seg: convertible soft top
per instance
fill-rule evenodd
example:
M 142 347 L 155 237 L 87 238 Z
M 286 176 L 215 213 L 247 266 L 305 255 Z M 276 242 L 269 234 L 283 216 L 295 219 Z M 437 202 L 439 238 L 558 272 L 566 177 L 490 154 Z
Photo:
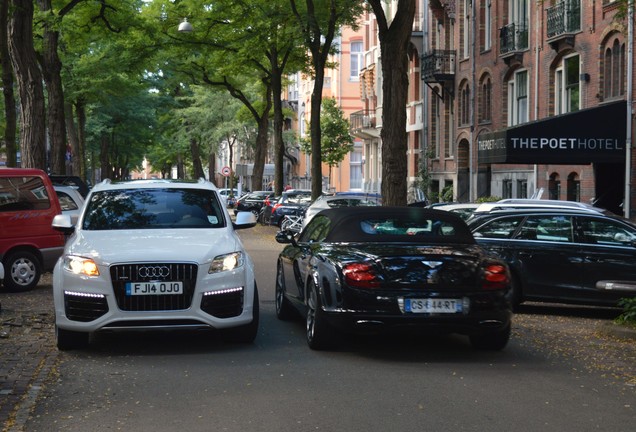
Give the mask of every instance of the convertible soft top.
M 398 242 L 421 243 L 451 243 L 474 244 L 475 240 L 465 222 L 458 216 L 452 213 L 443 211 L 416 207 L 348 207 L 322 210 L 319 214 L 324 217 L 311 223 L 325 224 L 327 218 L 329 227 L 323 241 L 330 242 Z

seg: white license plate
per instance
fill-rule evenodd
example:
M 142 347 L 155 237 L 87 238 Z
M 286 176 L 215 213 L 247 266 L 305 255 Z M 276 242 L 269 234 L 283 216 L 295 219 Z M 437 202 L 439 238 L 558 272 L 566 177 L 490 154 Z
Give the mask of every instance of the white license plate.
M 161 282 L 132 282 L 126 283 L 126 295 L 130 296 L 141 295 L 166 295 L 183 294 L 183 282 L 177 281 L 165 281 Z
M 462 313 L 462 302 L 457 299 L 429 298 L 424 299 L 405 299 L 404 308 L 405 312 L 412 313 Z

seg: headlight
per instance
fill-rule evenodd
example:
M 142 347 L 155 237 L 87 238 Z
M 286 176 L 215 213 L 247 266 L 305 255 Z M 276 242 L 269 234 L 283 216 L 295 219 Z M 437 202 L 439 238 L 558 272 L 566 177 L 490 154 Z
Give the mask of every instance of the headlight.
M 99 271 L 96 264 L 92 259 L 75 256 L 66 256 L 64 258 L 63 265 L 64 269 L 71 272 L 75 274 L 80 274 L 88 276 L 99 276 Z
M 216 273 L 225 271 L 229 271 L 243 266 L 244 262 L 244 257 L 242 252 L 234 252 L 232 253 L 215 257 L 210 266 L 208 273 Z

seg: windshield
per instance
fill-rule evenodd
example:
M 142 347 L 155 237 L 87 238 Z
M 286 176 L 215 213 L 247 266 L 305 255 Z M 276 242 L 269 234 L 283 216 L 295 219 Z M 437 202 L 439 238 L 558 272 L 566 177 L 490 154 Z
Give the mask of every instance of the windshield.
M 88 230 L 154 229 L 163 228 L 220 228 L 226 226 L 226 222 L 217 198 L 213 191 L 205 189 L 180 189 L 176 188 L 158 189 L 147 189 L 131 188 L 133 189 L 113 190 L 93 193 L 88 203 L 81 229 Z

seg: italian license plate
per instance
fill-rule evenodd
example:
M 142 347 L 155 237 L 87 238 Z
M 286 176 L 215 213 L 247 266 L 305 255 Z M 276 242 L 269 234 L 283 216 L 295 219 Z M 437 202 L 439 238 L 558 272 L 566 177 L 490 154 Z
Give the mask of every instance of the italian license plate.
M 457 299 L 429 298 L 424 299 L 405 299 L 404 308 L 405 312 L 412 313 L 462 313 L 462 302 Z
M 183 282 L 179 281 L 164 281 L 160 282 L 130 282 L 126 283 L 126 295 L 130 296 L 141 295 L 166 295 L 183 294 Z

